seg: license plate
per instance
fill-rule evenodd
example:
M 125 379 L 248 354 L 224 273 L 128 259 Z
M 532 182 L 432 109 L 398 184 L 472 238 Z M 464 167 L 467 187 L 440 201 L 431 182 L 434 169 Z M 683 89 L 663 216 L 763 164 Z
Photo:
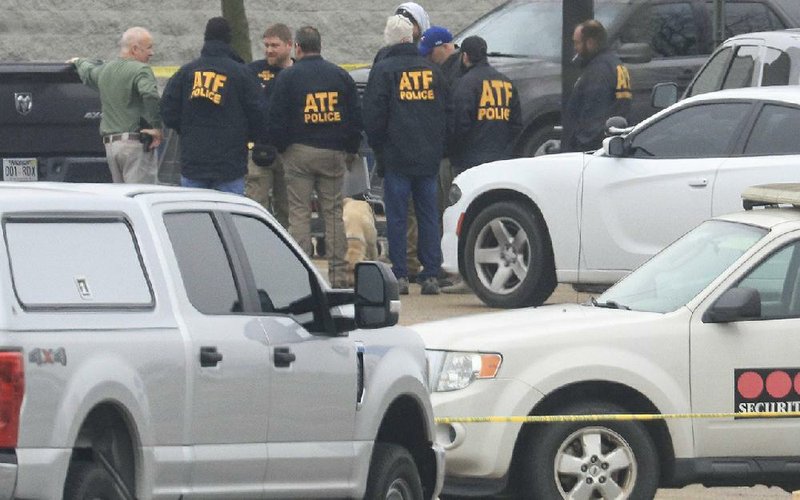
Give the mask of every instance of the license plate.
M 26 181 L 38 181 L 38 164 L 36 158 L 19 158 L 11 159 L 5 158 L 3 161 L 3 181 L 15 181 L 19 182 Z

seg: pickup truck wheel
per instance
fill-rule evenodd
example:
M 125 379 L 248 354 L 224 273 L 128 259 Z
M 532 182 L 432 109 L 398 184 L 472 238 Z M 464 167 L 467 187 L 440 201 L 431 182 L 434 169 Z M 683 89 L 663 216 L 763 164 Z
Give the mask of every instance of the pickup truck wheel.
M 96 462 L 76 461 L 71 464 L 68 473 L 67 479 L 65 484 L 64 497 L 65 500 L 124 500 L 124 497 L 117 489 L 112 478 L 102 465 Z
M 492 307 L 511 308 L 541 305 L 552 293 L 556 284 L 554 264 L 543 221 L 528 207 L 516 202 L 498 202 L 485 208 L 469 226 L 464 251 L 466 277 L 473 290 L 483 302 Z
M 415 462 L 409 452 L 402 446 L 390 443 L 383 443 L 377 442 L 374 448 L 369 474 L 365 499 L 372 500 L 423 500 L 423 495 L 421 481 Z
M 561 138 L 561 134 L 555 131 L 555 125 L 551 123 L 544 123 L 539 127 L 530 133 L 530 134 L 524 141 L 520 151 L 524 157 L 532 157 L 544 154 L 542 147 L 548 140 Z
M 577 499 L 612 499 L 623 498 L 633 500 L 653 499 L 657 490 L 660 474 L 658 457 L 653 441 L 641 422 L 623 421 L 619 422 L 586 422 L 543 424 L 529 435 L 526 454 L 523 458 L 522 497 L 534 499 L 550 498 Z M 573 405 L 560 413 L 567 415 L 594 414 L 615 414 L 628 413 L 623 408 L 607 403 L 598 402 Z

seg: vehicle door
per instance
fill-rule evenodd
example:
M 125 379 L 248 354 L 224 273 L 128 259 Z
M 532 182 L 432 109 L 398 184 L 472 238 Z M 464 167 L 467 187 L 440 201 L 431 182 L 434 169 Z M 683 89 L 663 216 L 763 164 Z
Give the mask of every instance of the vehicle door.
M 161 215 L 166 233 L 167 267 L 175 282 L 184 284 L 175 288 L 174 293 L 180 312 L 179 320 L 186 333 L 188 374 L 187 384 L 190 389 L 189 415 L 185 442 L 192 457 L 191 490 L 185 498 L 257 498 L 263 496 L 263 481 L 266 469 L 266 444 L 271 351 L 258 314 L 246 308 L 246 291 L 242 286 L 242 268 L 224 220 L 216 209 L 219 205 L 193 203 L 189 209 L 186 205 L 162 206 Z
M 325 491 L 332 495 L 345 494 L 352 485 L 355 450 L 353 441 L 358 389 L 358 363 L 355 343 L 348 336 L 337 336 L 331 332 L 330 319 L 316 273 L 312 272 L 306 259 L 300 257 L 296 246 L 288 244 L 285 234 L 275 230 L 263 219 L 253 214 L 231 213 L 232 225 L 240 241 L 248 276 L 258 297 L 262 323 L 270 346 L 269 365 L 270 369 L 267 484 L 268 497 L 286 498 L 302 492 Z
M 750 102 L 704 102 L 682 107 L 629 136 L 629 152 L 626 157 L 612 157 L 599 154 L 590 158 L 584 170 L 581 211 L 581 268 L 585 270 L 610 270 L 629 271 L 711 215 L 713 184 L 717 170 L 731 150 L 752 107 Z
M 619 32 L 617 43 L 644 43 L 650 45 L 653 57 L 651 61 L 644 63 L 625 63 L 629 70 L 634 98 L 629 123 L 633 125 L 659 110 L 650 105 L 651 90 L 656 83 L 671 81 L 677 83 L 681 92 L 687 86 L 710 52 L 710 47 L 706 41 L 706 17 L 692 0 L 669 0 L 649 3 L 642 5 L 629 16 Z
M 771 242 L 767 250 L 747 263 L 694 311 L 691 321 L 691 391 L 692 411 L 696 413 L 743 413 L 800 411 L 800 272 L 800 234 L 793 232 Z M 797 456 L 796 436 L 800 435 L 800 418 L 712 418 L 708 419 L 694 419 L 693 424 L 697 457 L 748 456 L 752 457 Z M 734 287 L 748 287 L 759 291 L 762 313 L 757 319 L 722 323 L 704 322 L 703 316 L 722 292 Z
M 741 209 L 741 194 L 747 186 L 780 182 L 797 182 L 800 162 L 800 141 L 798 135 L 800 128 L 800 107 L 782 103 L 759 103 L 757 117 L 743 144 L 739 145 L 739 154 L 726 160 L 719 170 L 715 184 L 712 208 L 712 215 L 719 215 Z

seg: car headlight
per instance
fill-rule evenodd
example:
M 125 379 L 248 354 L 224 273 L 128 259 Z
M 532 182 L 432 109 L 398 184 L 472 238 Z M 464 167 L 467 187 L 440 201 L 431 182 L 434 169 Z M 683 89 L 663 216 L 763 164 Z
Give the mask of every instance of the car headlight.
M 429 391 L 434 392 L 443 392 L 459 390 L 468 387 L 474 380 L 493 378 L 497 375 L 502 361 L 502 356 L 496 353 L 457 352 L 434 350 L 426 350 L 429 364 Z
M 452 184 L 449 191 L 448 196 L 448 206 L 455 205 L 461 198 L 462 194 L 461 190 L 457 184 Z

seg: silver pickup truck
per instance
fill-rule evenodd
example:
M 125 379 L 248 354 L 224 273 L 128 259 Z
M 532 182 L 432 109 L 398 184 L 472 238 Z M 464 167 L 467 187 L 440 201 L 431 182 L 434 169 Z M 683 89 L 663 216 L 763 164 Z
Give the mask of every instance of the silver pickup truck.
M 365 262 L 356 269 L 356 290 L 332 290 L 286 232 L 263 209 L 246 198 L 209 191 L 156 186 L 25 183 L 0 183 L 0 498 L 60 499 L 340 498 L 433 499 L 440 493 L 444 453 L 434 442 L 434 424 L 427 386 L 427 368 L 422 340 L 414 333 L 396 326 L 399 305 L 396 283 L 386 265 Z

